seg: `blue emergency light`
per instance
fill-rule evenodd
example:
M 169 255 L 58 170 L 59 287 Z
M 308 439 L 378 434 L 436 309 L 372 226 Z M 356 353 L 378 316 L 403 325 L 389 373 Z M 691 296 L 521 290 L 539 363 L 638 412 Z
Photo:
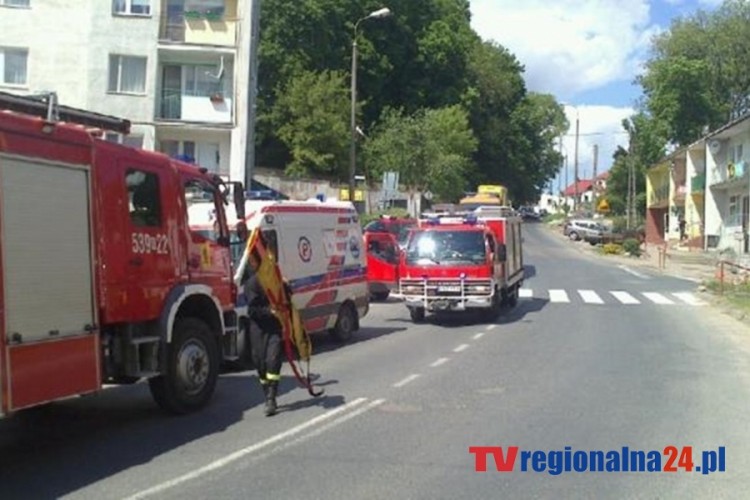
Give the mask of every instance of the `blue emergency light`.
M 464 221 L 465 224 L 475 225 L 478 221 L 477 216 L 472 214 L 470 215 L 465 216 Z
M 438 217 L 431 217 L 427 219 L 426 223 L 429 225 L 440 225 L 440 218 Z

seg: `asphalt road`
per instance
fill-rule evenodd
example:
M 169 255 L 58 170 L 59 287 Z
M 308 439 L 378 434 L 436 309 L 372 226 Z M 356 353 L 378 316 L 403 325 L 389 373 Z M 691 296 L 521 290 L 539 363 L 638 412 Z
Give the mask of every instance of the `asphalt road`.
M 527 277 L 521 302 L 491 326 L 460 317 L 413 326 L 402 303 L 374 304 L 355 341 L 343 347 L 318 337 L 313 367 L 327 395 L 313 400 L 287 376 L 282 383 L 281 413 L 271 419 L 263 417 L 260 391 L 251 372 L 222 377 L 212 406 L 196 415 L 167 418 L 155 408 L 143 384 L 104 391 L 99 395 L 50 405 L 0 422 L 0 498 L 350 499 L 359 498 L 746 498 L 750 478 L 750 437 L 746 429 L 750 397 L 750 343 L 746 327 L 703 304 L 692 283 L 619 266 L 579 253 L 574 244 L 558 239 L 536 224 L 524 227 Z M 703 465 L 701 452 L 725 447 L 725 472 L 691 472 L 563 472 L 558 475 L 533 470 L 534 457 L 526 459 L 527 472 L 522 471 L 522 451 L 605 451 L 623 449 L 650 451 L 691 446 L 695 466 Z M 520 447 L 513 472 L 497 472 L 490 456 L 487 472 L 476 472 L 471 446 Z

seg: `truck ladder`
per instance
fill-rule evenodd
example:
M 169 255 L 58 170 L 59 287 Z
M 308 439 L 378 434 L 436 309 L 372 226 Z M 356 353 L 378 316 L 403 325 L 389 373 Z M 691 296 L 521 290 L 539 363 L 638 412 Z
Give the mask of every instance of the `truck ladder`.
M 59 105 L 55 91 L 36 96 L 21 96 L 0 91 L 0 109 L 9 110 L 43 118 L 50 122 L 61 121 L 104 130 L 121 133 L 126 135 L 130 133 L 131 122 L 128 120 L 66 106 Z

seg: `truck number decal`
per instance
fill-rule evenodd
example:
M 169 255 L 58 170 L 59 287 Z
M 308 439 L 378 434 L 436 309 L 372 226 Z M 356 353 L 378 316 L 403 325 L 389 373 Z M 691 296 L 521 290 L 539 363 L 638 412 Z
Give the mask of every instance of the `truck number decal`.
M 133 233 L 131 238 L 132 242 L 132 252 L 138 254 L 160 254 L 164 255 L 169 253 L 168 248 L 168 239 L 165 234 L 151 235 L 143 233 Z

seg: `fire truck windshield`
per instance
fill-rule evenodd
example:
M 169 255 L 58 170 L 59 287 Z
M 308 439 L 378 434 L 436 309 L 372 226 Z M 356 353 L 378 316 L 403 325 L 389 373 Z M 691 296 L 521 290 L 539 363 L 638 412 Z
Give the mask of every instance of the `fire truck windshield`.
M 426 231 L 415 234 L 409 243 L 406 254 L 407 263 L 413 265 L 438 265 L 448 263 L 484 264 L 486 257 L 484 234 L 480 231 Z

